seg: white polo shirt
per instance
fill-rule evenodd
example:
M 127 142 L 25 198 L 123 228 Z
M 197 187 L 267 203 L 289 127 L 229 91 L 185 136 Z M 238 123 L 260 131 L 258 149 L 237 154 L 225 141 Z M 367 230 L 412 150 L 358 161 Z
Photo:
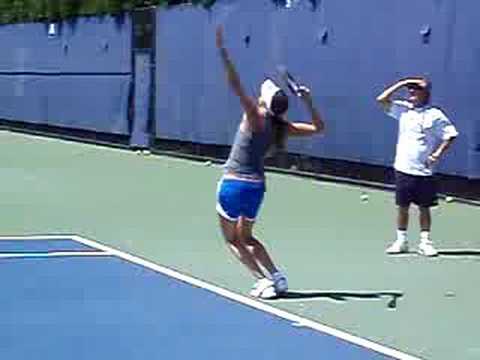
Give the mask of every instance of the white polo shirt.
M 407 174 L 421 176 L 431 176 L 433 173 L 433 169 L 427 166 L 427 158 L 432 154 L 442 141 L 456 137 L 458 134 L 457 130 L 447 117 L 440 109 L 428 106 L 415 108 L 413 104 L 407 101 L 395 100 L 386 113 L 399 121 L 399 127 L 394 166 L 396 170 Z

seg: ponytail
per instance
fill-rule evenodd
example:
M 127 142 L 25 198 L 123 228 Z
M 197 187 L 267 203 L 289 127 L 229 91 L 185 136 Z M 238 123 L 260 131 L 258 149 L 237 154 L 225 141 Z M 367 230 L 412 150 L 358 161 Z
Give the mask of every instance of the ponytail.
M 275 152 L 277 152 L 285 150 L 287 137 L 288 125 L 286 121 L 280 116 L 273 115 L 269 115 L 271 123 L 272 129 L 272 135 L 270 149 Z

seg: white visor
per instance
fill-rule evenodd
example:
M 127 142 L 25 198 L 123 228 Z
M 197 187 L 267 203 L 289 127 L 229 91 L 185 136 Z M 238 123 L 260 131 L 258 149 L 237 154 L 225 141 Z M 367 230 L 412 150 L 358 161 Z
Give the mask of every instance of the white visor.
M 262 83 L 260 91 L 262 100 L 266 103 L 267 108 L 270 110 L 273 97 L 277 92 L 281 90 L 271 79 L 267 79 Z

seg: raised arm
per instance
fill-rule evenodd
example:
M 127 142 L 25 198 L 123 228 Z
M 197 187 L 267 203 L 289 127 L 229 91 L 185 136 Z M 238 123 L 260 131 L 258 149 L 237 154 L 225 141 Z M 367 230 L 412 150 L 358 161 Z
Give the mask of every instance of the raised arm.
M 325 124 L 318 110 L 314 106 L 310 90 L 303 86 L 300 90 L 300 96 L 302 100 L 306 106 L 311 115 L 310 123 L 298 122 L 294 122 L 288 123 L 288 134 L 291 136 L 307 136 L 312 135 L 317 133 L 321 133 L 325 131 Z
M 407 80 L 403 79 L 390 86 L 387 88 L 376 98 L 377 102 L 381 104 L 385 110 L 389 109 L 392 103 L 392 99 L 391 98 L 393 94 L 402 88 L 407 85 Z
M 223 34 L 223 27 L 218 25 L 216 32 L 216 45 L 220 53 L 221 58 L 227 75 L 227 79 L 230 85 L 234 92 L 239 98 L 242 106 L 247 115 L 247 118 L 250 122 L 255 121 L 259 118 L 259 113 L 256 101 L 251 97 L 246 94 L 242 85 L 238 74 L 233 63 L 230 58 L 227 50 L 224 45 Z
M 383 106 L 385 110 L 388 110 L 392 104 L 392 95 L 399 90 L 404 87 L 410 85 L 414 85 L 416 84 L 422 86 L 424 85 L 425 81 L 423 78 L 407 78 L 399 81 L 385 89 L 381 94 L 377 96 L 376 100 Z

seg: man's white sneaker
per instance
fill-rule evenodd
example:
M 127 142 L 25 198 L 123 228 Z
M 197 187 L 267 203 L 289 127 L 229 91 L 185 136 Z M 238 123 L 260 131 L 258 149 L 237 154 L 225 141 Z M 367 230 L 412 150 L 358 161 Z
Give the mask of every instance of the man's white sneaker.
M 277 293 L 278 294 L 286 293 L 288 290 L 288 284 L 287 279 L 284 274 L 280 273 L 282 272 L 277 272 L 272 275 L 274 283 L 274 286 Z
M 397 240 L 391 244 L 386 250 L 386 253 L 389 254 L 396 254 L 407 253 L 409 249 L 408 246 L 408 242 L 403 240 Z
M 277 294 L 275 290 L 274 282 L 271 280 L 267 278 L 262 278 L 257 281 L 250 292 L 250 296 L 263 299 L 271 299 L 277 297 Z
M 434 248 L 432 242 L 430 241 L 423 241 L 419 244 L 418 249 L 418 253 L 425 256 L 430 257 L 436 256 L 438 255 L 438 251 Z

